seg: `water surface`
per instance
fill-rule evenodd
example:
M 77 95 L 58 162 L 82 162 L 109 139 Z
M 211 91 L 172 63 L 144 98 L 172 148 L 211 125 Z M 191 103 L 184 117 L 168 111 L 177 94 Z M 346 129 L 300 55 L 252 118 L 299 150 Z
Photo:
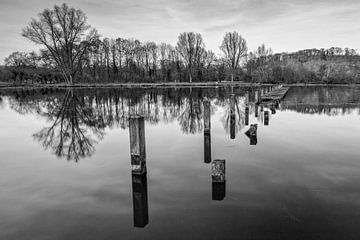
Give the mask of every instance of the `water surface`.
M 360 87 L 292 87 L 283 101 L 272 104 L 256 105 L 260 95 L 272 90 L 268 87 L 256 88 L 238 88 L 105 89 L 21 90 L 0 90 L 0 189 L 0 239 L 293 239 L 358 239 L 360 219 Z M 138 156 L 131 156 L 130 135 L 144 134 L 144 151 L 140 157 L 147 163 L 142 172 L 134 173 L 134 164 Z M 218 159 L 225 160 L 226 181 L 219 183 L 212 180 L 212 163 Z M 142 116 L 144 120 L 143 130 L 129 127 L 129 117 L 137 119 L 141 129 Z M 249 136 L 245 134 L 252 124 L 257 124 L 257 136 Z

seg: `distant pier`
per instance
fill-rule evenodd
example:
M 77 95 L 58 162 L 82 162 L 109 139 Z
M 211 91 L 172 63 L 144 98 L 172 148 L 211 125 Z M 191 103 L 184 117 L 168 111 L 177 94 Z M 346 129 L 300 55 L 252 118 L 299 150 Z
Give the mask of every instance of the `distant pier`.
M 287 93 L 289 89 L 289 87 L 284 87 L 281 85 L 274 88 L 274 89 L 268 92 L 262 96 L 261 97 L 260 101 L 262 102 L 273 101 L 282 100 L 285 96 Z

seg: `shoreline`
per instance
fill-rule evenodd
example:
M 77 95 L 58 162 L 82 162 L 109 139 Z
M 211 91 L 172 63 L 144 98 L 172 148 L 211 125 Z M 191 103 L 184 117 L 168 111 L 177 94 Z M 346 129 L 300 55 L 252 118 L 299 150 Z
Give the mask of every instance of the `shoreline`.
M 53 88 L 176 88 L 201 87 L 253 87 L 268 86 L 281 85 L 289 87 L 293 86 L 297 87 L 318 86 L 328 86 L 351 87 L 360 86 L 360 84 L 335 84 L 313 83 L 303 83 L 289 84 L 281 83 L 277 84 L 267 83 L 257 83 L 235 82 L 200 82 L 190 83 L 183 82 L 179 83 L 79 83 L 71 85 L 61 84 L 22 84 L 4 83 L 0 83 L 0 89 L 30 89 Z

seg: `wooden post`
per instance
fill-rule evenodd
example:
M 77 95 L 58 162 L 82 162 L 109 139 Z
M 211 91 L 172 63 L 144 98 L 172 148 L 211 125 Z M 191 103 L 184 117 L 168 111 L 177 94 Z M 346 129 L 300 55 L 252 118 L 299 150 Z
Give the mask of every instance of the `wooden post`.
M 231 94 L 230 99 L 230 139 L 235 139 L 236 125 L 235 107 L 235 95 L 233 94 Z
M 148 203 L 147 180 L 146 158 L 145 135 L 145 128 L 144 117 L 137 115 L 132 115 L 129 119 L 130 150 L 131 158 L 132 180 L 133 202 L 133 211 L 134 227 L 140 227 L 142 228 L 146 226 L 148 222 Z
M 210 101 L 206 99 L 205 101 L 204 99 L 204 162 L 206 163 L 210 163 L 211 161 L 211 105 Z
M 256 145 L 257 143 L 257 124 L 251 124 L 250 127 L 245 133 L 250 139 L 250 145 Z
M 211 105 L 209 100 L 205 99 L 203 104 L 204 106 L 204 131 L 210 132 L 211 126 L 211 118 L 210 120 L 211 114 Z
M 132 174 L 132 181 L 133 203 L 133 215 L 134 227 L 138 227 L 142 228 L 146 226 L 147 225 L 149 220 L 148 217 L 148 201 L 147 180 L 147 172 L 140 174 Z
M 269 125 L 269 111 L 267 110 L 265 111 L 264 112 L 264 124 L 265 126 Z
M 145 172 L 146 172 L 146 159 L 145 136 L 145 129 L 144 118 L 138 115 L 134 115 L 130 117 L 129 122 L 130 147 L 132 173 L 137 174 L 141 174 Z
M 212 200 L 223 200 L 225 196 L 226 192 L 226 188 L 225 169 L 225 160 L 214 160 L 212 163 Z

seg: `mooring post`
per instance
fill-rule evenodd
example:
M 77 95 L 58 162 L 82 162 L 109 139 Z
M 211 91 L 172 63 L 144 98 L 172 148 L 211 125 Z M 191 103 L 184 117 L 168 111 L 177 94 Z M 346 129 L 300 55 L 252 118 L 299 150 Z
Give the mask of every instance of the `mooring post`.
M 265 111 L 264 112 L 264 125 L 267 125 L 265 126 L 269 125 L 269 111 L 267 110 Z
M 145 128 L 144 117 L 137 115 L 132 115 L 129 119 L 130 150 L 131 158 L 132 182 L 133 208 L 133 215 L 134 227 L 140 227 L 142 228 L 146 226 L 148 222 L 148 203 L 147 180 L 146 158 L 145 135 Z
M 226 192 L 226 188 L 225 169 L 225 160 L 214 160 L 212 163 L 212 200 L 223 200 L 225 196 Z
M 131 163 L 132 169 L 132 173 L 140 174 L 144 172 L 146 172 L 146 159 L 145 136 L 145 130 L 144 117 L 137 115 L 132 115 L 129 119 L 129 125 L 130 145 Z
M 235 107 L 235 95 L 233 94 L 231 94 L 230 99 L 230 139 L 235 139 L 236 126 Z
M 250 127 L 245 133 L 249 138 L 250 140 L 250 145 L 256 145 L 257 143 L 257 124 L 251 124 Z
M 211 104 L 209 100 L 205 98 L 204 103 L 204 147 L 204 162 L 206 163 L 210 163 L 211 161 Z

